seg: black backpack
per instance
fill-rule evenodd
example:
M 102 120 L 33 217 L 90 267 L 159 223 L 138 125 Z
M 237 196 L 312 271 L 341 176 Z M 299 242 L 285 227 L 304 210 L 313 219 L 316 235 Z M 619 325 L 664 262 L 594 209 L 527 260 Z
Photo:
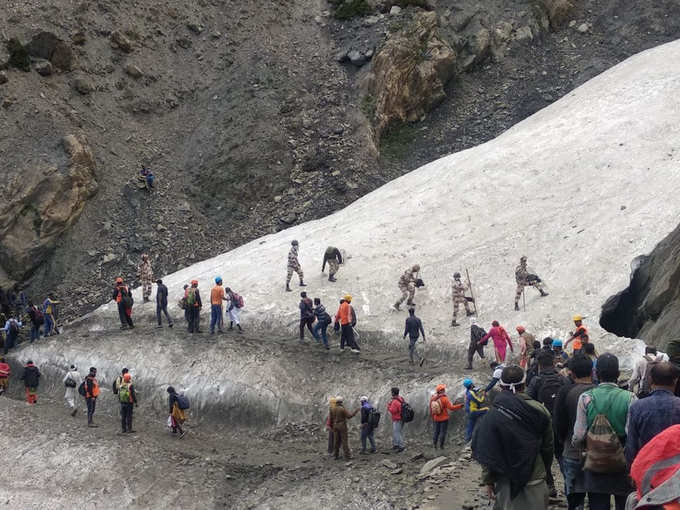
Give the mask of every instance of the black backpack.
M 539 375 L 540 379 L 540 387 L 537 396 L 537 400 L 544 405 L 551 414 L 552 416 L 554 409 L 554 403 L 560 390 L 564 383 L 564 379 L 555 373 L 553 374 Z
M 85 379 L 80 385 L 78 388 L 78 392 L 81 396 L 85 397 L 87 394 L 85 387 Z
M 371 409 L 368 416 L 368 423 L 370 427 L 374 429 L 378 427 L 381 415 L 382 414 L 375 409 L 376 408 L 371 408 Z
M 405 423 L 407 423 L 413 421 L 415 413 L 414 412 L 411 406 L 406 402 L 402 402 L 401 413 L 401 421 Z

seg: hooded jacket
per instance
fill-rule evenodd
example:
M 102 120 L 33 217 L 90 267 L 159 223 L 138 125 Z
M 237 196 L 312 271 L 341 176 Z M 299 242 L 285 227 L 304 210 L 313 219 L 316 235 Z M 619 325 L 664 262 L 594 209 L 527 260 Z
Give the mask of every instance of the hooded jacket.
M 25 387 L 32 388 L 38 388 L 39 384 L 40 373 L 38 368 L 32 363 L 28 363 L 24 368 L 24 371 L 21 378 L 24 381 Z

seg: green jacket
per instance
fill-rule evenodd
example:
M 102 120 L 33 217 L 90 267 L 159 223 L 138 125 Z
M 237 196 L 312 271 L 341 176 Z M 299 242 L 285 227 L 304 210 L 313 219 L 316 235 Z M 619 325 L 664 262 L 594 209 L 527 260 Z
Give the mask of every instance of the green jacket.
M 613 429 L 620 438 L 625 438 L 626 434 L 626 424 L 628 411 L 633 395 L 631 392 L 619 388 L 613 384 L 602 384 L 587 392 L 591 400 L 587 408 L 587 428 L 589 430 L 598 413 L 606 415 Z

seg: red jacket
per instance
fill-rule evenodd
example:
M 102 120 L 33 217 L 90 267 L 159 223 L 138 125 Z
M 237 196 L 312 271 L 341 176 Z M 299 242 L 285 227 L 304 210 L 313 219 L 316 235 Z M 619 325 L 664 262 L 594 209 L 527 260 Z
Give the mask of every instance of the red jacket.
M 402 404 L 405 402 L 402 396 L 392 397 L 392 400 L 388 403 L 387 408 L 388 412 L 390 412 L 391 416 L 393 422 L 401 421 L 402 418 L 401 414 L 402 408 Z
M 0 363 L 0 378 L 2 378 L 9 377 L 11 370 L 10 365 L 6 363 Z
M 430 413 L 432 417 L 435 422 L 441 422 L 449 420 L 449 410 L 453 411 L 461 409 L 464 407 L 463 404 L 452 404 L 446 395 L 442 393 L 433 395 L 430 400 L 430 405 L 433 401 L 438 400 L 441 407 L 441 412 L 438 414 L 433 414 L 430 406 Z

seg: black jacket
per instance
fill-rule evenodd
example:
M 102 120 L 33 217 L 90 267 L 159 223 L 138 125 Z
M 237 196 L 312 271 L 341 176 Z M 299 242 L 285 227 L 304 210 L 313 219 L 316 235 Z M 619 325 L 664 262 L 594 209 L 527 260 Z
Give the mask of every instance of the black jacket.
M 315 314 L 314 313 L 313 302 L 309 297 L 301 299 L 299 306 L 300 310 L 300 315 L 301 319 L 313 319 Z
M 404 338 L 408 334 L 411 339 L 418 339 L 420 334 L 425 335 L 421 320 L 414 315 L 408 317 L 405 322 Z
M 24 381 L 25 387 L 33 388 L 37 388 L 39 385 L 39 379 L 41 375 L 38 368 L 34 364 L 30 363 L 24 367 L 24 371 L 21 378 Z
M 167 306 L 168 291 L 167 287 L 163 284 L 158 284 L 157 289 L 156 300 L 157 304 L 163 307 Z
M 322 273 L 325 269 L 325 265 L 328 260 L 336 259 L 340 265 L 343 262 L 342 257 L 340 250 L 334 247 L 328 247 L 324 254 L 324 257 L 322 265 Z
M 474 325 L 471 325 L 471 344 L 476 344 L 486 335 L 486 331 L 482 328 L 476 324 L 472 324 Z
M 177 394 L 176 392 L 174 393 L 170 393 L 168 397 L 169 413 L 170 414 L 172 414 L 172 411 L 174 403 L 177 401 Z

